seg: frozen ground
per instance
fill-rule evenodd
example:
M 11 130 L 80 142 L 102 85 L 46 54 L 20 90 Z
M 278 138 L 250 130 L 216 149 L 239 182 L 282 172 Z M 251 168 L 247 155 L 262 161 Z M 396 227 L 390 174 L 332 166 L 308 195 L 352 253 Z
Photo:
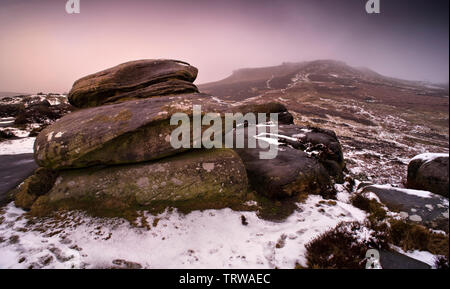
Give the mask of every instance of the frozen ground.
M 26 137 L 28 138 L 23 138 L 11 140 L 4 141 L 0 143 L 0 155 L 13 155 L 18 154 L 33 153 L 33 147 L 35 139 L 35 137 Z
M 78 212 L 67 214 L 57 219 L 46 219 L 42 222 L 31 224 L 24 215 L 24 211 L 15 207 L 12 203 L 5 207 L 0 220 L 0 268 L 106 268 L 128 265 L 148 268 L 294 268 L 296 263 L 306 266 L 304 245 L 316 236 L 334 227 L 341 221 L 362 221 L 366 217 L 365 213 L 339 200 L 334 206 L 325 204 L 317 205 L 323 198 L 311 195 L 306 202 L 298 205 L 298 210 L 282 223 L 271 222 L 259 219 L 254 212 L 237 212 L 229 209 L 198 211 L 183 215 L 175 211 L 167 211 L 156 216 L 143 214 L 145 221 L 141 220 L 141 224 L 149 224 L 150 228 L 132 226 L 124 220 L 92 218 Z M 248 224 L 244 225 L 241 217 L 244 216 Z

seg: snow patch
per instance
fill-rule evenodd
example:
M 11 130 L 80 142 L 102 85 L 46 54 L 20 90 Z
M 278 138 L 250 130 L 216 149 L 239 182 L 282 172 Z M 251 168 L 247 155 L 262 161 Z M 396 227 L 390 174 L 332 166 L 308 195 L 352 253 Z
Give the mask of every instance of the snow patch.
M 421 160 L 425 162 L 426 163 L 440 157 L 449 157 L 449 154 L 443 153 L 425 153 L 418 155 L 412 158 L 411 161 L 417 160 Z
M 432 193 L 428 191 L 418 190 L 409 189 L 399 188 L 393 187 L 389 185 L 372 185 L 372 187 L 383 189 L 388 189 L 398 191 L 398 192 L 423 198 L 432 198 L 433 196 L 433 194 Z
M 33 148 L 36 137 L 28 137 L 19 139 L 5 141 L 0 143 L 0 155 L 12 155 L 29 153 L 33 153 Z
M 150 229 L 133 227 L 126 221 L 119 219 L 103 219 L 89 217 L 80 212 L 67 213 L 62 223 L 51 218 L 43 219 L 30 225 L 24 216 L 25 212 L 17 208 L 11 203 L 4 208 L 4 212 L 0 216 L 5 218 L 0 225 L 0 238 L 5 241 L 0 243 L 0 268 L 25 268 L 32 266 L 39 268 L 107 268 L 115 266 L 113 261 L 119 259 L 140 264 L 144 268 L 294 268 L 296 263 L 306 266 L 305 252 L 305 244 L 326 231 L 333 228 L 341 221 L 350 222 L 355 221 L 362 222 L 366 216 L 364 212 L 350 205 L 337 201 L 335 206 L 327 205 L 315 206 L 323 199 L 319 196 L 311 196 L 302 204 L 297 204 L 299 209 L 283 222 L 273 222 L 259 219 L 255 212 L 237 212 L 230 209 L 195 211 L 185 215 L 169 210 L 156 216 L 143 212 L 147 223 L 152 224 Z M 283 239 L 283 246 L 277 246 L 278 241 Z M 246 224 L 241 221 L 245 216 Z

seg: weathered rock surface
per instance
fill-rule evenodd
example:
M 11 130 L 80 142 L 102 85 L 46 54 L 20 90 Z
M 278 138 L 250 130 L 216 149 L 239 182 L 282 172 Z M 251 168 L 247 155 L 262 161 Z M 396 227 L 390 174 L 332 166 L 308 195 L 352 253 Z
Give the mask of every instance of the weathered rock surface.
M 304 127 L 280 125 L 278 135 L 274 136 L 268 136 L 269 132 L 267 128 L 267 134 L 259 133 L 260 141 L 264 141 L 264 137 L 276 137 L 278 144 L 278 151 L 277 156 L 273 159 L 260 159 L 260 152 L 269 150 L 257 143 L 257 148 L 245 148 L 235 149 L 244 162 L 251 187 L 261 194 L 273 198 L 278 198 L 289 197 L 297 194 L 304 193 L 320 194 L 327 195 L 332 189 L 332 179 L 342 174 L 343 164 L 342 152 L 336 137 L 331 132 L 308 129 Z M 245 142 L 247 145 L 248 137 L 248 128 L 244 128 L 244 132 L 237 131 L 237 134 L 243 133 L 245 137 Z M 323 152 L 310 150 L 308 148 L 320 145 Z M 323 164 L 334 163 L 333 170 L 328 170 Z
M 153 208 L 160 206 L 173 206 L 191 209 L 218 208 L 229 206 L 244 199 L 247 191 L 247 179 L 244 165 L 236 153 L 228 149 L 217 149 L 213 150 L 199 150 L 185 153 L 158 161 L 129 165 L 90 168 L 86 169 L 61 171 L 53 187 L 48 194 L 39 198 L 32 206 L 32 213 L 39 215 L 58 208 L 67 209 L 82 209 L 98 211 L 106 211 L 126 209 Z
M 449 220 L 449 204 L 448 199 L 436 194 L 425 191 L 408 189 L 396 188 L 385 185 L 369 185 L 362 190 L 362 193 L 366 193 L 370 192 L 375 194 L 383 204 L 385 204 L 390 210 L 402 212 L 402 214 L 410 221 L 420 223 L 428 227 L 435 229 L 440 229 L 448 232 Z
M 35 141 L 35 160 L 41 166 L 56 169 L 88 167 L 101 164 L 106 165 L 141 162 L 147 161 L 171 155 L 182 150 L 173 148 L 170 144 L 170 135 L 175 126 L 170 126 L 170 118 L 174 112 L 183 112 L 192 115 L 192 104 L 202 104 L 202 109 L 209 112 L 218 111 L 223 107 L 216 102 L 210 100 L 209 96 L 202 94 L 188 94 L 187 95 L 159 98 L 142 99 L 80 110 L 65 116 L 52 125 L 41 132 Z
M 278 123 L 283 124 L 289 125 L 294 123 L 292 115 L 283 104 L 275 102 L 268 102 L 266 103 L 252 103 L 239 106 L 233 110 L 236 112 L 240 112 L 244 115 L 248 113 L 256 113 L 254 114 L 263 113 L 269 114 L 272 113 L 278 113 Z M 266 121 L 270 121 L 270 115 L 267 115 Z
M 345 164 L 341 145 L 334 131 L 313 127 L 308 127 L 279 125 L 279 135 L 289 136 L 283 138 L 279 138 L 279 142 L 300 150 L 304 151 L 310 155 L 315 157 L 327 170 L 330 176 L 334 178 L 339 182 L 343 182 L 343 169 L 345 168 Z
M 142 60 L 122 64 L 76 81 L 69 96 L 70 102 L 81 109 L 63 117 L 40 133 L 35 141 L 34 156 L 42 171 L 58 171 L 56 181 L 50 177 L 40 178 L 38 172 L 27 180 L 16 198 L 17 205 L 31 210 L 36 216 L 60 209 L 82 209 L 102 214 L 108 211 L 112 215 L 122 210 L 157 209 L 169 206 L 182 207 L 189 210 L 224 207 L 242 203 L 248 190 L 248 182 L 260 194 L 273 198 L 282 198 L 302 194 L 320 194 L 327 197 L 333 193 L 333 181 L 341 181 L 344 164 L 341 148 L 334 132 L 320 129 L 293 126 L 293 117 L 283 104 L 272 102 L 248 102 L 240 106 L 233 106 L 212 96 L 196 92 L 197 88 L 192 84 L 197 74 L 197 69 L 183 62 L 168 60 Z M 275 159 L 260 159 L 260 152 L 268 150 L 264 147 L 236 149 L 190 150 L 186 148 L 175 149 L 170 143 L 172 131 L 180 125 L 170 125 L 171 117 L 176 113 L 185 113 L 190 117 L 191 145 L 201 139 L 193 139 L 193 123 L 192 118 L 194 105 L 201 105 L 201 113 L 219 113 L 223 124 L 214 127 L 216 135 L 221 134 L 225 142 L 226 130 L 245 131 L 254 126 L 261 127 L 274 126 L 268 114 L 278 112 L 279 131 L 276 137 L 277 155 Z M 235 129 L 224 124 L 225 113 L 264 113 L 268 117 L 263 120 L 256 118 L 256 123 L 235 124 Z M 267 141 L 267 135 L 259 134 L 257 138 L 262 141 Z M 200 126 L 202 132 L 210 128 L 210 124 Z
M 145 98 L 170 94 L 177 94 L 198 92 L 198 89 L 192 83 L 197 77 L 198 70 L 194 67 L 182 61 L 170 60 L 140 60 L 124 63 L 119 65 L 87 76 L 80 79 L 75 82 L 69 94 L 69 100 L 71 104 L 77 107 L 87 107 L 98 106 L 106 103 L 123 99 Z
M 431 266 L 418 260 L 412 258 L 394 251 L 380 250 L 380 264 L 383 269 L 431 269 Z
M 41 132 L 35 141 L 35 160 L 41 166 L 53 169 L 82 168 L 97 165 L 106 165 L 142 162 L 161 158 L 172 155 L 185 149 L 174 149 L 170 143 L 170 135 L 177 126 L 170 126 L 170 117 L 177 112 L 183 112 L 191 116 L 193 105 L 201 105 L 202 113 L 213 112 L 221 113 L 228 111 L 228 106 L 217 102 L 211 96 L 196 93 L 168 97 L 141 99 L 80 110 L 65 116 L 52 125 Z M 261 108 L 257 107 L 259 113 L 266 109 L 266 113 L 281 112 L 287 116 L 284 106 L 275 105 Z M 208 126 L 202 126 L 204 131 Z M 195 140 L 191 137 L 191 143 Z M 234 109 L 239 111 L 239 107 Z
M 58 176 L 58 173 L 44 168 L 37 168 L 31 176 L 27 178 L 19 188 L 18 192 L 16 196 L 15 201 L 16 205 L 22 208 L 26 209 L 30 209 L 33 204 L 38 197 L 47 194 L 53 186 L 57 176 Z
M 449 154 L 423 154 L 417 156 L 411 160 L 408 166 L 407 187 L 413 189 L 426 190 L 449 198 Z

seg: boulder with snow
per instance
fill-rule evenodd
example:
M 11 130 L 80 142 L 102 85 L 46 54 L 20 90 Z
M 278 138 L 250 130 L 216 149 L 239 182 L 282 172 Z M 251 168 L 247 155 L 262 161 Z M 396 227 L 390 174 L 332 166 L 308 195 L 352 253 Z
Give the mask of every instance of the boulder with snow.
M 261 103 L 248 102 L 240 106 L 234 106 L 202 93 L 187 93 L 197 90 L 192 84 L 198 71 L 193 67 L 180 61 L 154 60 L 144 60 L 126 63 L 86 77 L 76 82 L 69 96 L 70 102 L 79 107 L 83 108 L 65 116 L 39 133 L 34 146 L 35 160 L 39 166 L 56 172 L 59 176 L 52 187 L 41 195 L 34 193 L 20 194 L 16 203 L 38 215 L 58 209 L 77 209 L 113 211 L 132 208 L 154 208 L 160 206 L 186 206 L 190 209 L 224 207 L 243 200 L 250 182 L 254 191 L 272 198 L 280 198 L 303 194 L 333 194 L 333 181 L 341 181 L 344 164 L 341 147 L 334 132 L 316 128 L 293 126 L 293 118 L 284 105 L 275 102 Z M 273 159 L 260 159 L 260 153 L 265 149 L 260 146 L 254 148 L 248 147 L 249 135 L 245 136 L 246 148 L 230 150 L 226 149 L 201 150 L 192 151 L 187 148 L 174 148 L 170 142 L 172 133 L 179 124 L 171 125 L 170 120 L 175 113 L 184 113 L 192 118 L 194 105 L 201 105 L 202 114 L 214 112 L 222 116 L 222 126 L 201 125 L 201 134 L 207 129 L 223 136 L 233 129 L 233 133 L 254 126 L 272 126 L 268 119 L 254 121 L 258 123 L 230 126 L 223 125 L 224 113 L 265 113 L 279 113 L 279 135 L 260 134 L 255 137 L 264 143 L 269 139 L 276 142 L 277 156 Z M 198 140 L 190 133 L 190 148 Z M 191 83 L 178 89 L 177 84 Z M 189 125 L 192 133 L 193 125 L 192 119 Z
M 406 218 L 410 221 L 422 224 L 430 228 L 443 230 L 448 232 L 449 223 L 449 203 L 448 199 L 434 193 L 426 191 L 392 187 L 388 185 L 370 185 L 362 188 L 362 193 L 372 193 L 376 195 L 378 199 L 392 211 L 400 212 L 400 215 Z
M 408 166 L 407 183 L 407 187 L 413 189 L 426 190 L 449 198 L 449 154 L 435 153 L 426 153 L 424 154 L 418 155 L 411 160 Z
M 257 134 L 257 148 L 236 148 L 235 150 L 241 157 L 245 165 L 251 187 L 259 193 L 271 198 L 279 198 L 290 197 L 300 193 L 313 194 L 320 194 L 327 196 L 332 190 L 333 179 L 339 181 L 342 177 L 342 171 L 344 167 L 342 152 L 339 142 L 333 132 L 314 128 L 310 128 L 292 125 L 279 125 L 278 135 L 271 135 L 270 130 Z M 260 153 L 269 150 L 262 146 L 262 142 L 276 142 L 278 152 L 274 159 L 260 159 Z M 244 134 L 246 144 L 249 137 L 248 128 L 234 131 L 235 135 Z

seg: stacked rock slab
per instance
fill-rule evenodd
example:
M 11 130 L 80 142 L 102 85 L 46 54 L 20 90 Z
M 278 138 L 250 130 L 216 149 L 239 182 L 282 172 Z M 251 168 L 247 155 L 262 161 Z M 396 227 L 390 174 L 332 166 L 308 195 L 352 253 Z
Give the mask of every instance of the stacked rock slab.
M 129 165 L 85 168 L 81 169 L 61 171 L 59 176 L 50 192 L 36 201 L 31 207 L 36 213 L 52 211 L 58 209 L 65 208 L 69 209 L 80 208 L 89 211 L 108 212 L 132 208 L 141 208 L 162 209 L 168 206 L 173 206 L 187 210 L 211 208 L 222 208 L 228 206 L 238 205 L 242 201 L 247 189 L 247 181 L 246 172 L 241 160 L 232 150 L 224 149 L 216 149 L 212 150 L 200 150 L 163 159 L 157 162 L 143 162 Z M 67 193 L 71 194 L 68 199 Z
M 57 209 L 87 209 L 100 213 L 165 205 L 211 207 L 212 202 L 219 206 L 230 206 L 233 202 L 242 201 L 247 191 L 247 180 L 245 168 L 237 153 L 227 149 L 185 151 L 186 149 L 174 149 L 170 144 L 170 132 L 175 128 L 170 126 L 170 117 L 177 112 L 192 114 L 192 105 L 201 103 L 203 112 L 221 112 L 226 108 L 210 96 L 198 93 L 193 83 L 197 74 L 197 69 L 184 62 L 168 60 L 143 60 L 126 63 L 83 78 L 75 83 L 69 95 L 70 102 L 81 109 L 65 116 L 39 134 L 35 143 L 35 158 L 38 165 L 57 175 L 48 189 L 38 194 L 31 191 L 28 185 L 22 187 L 16 199 L 17 204 L 37 214 L 45 214 Z
M 37 138 L 34 146 L 36 162 L 41 166 L 56 169 L 81 168 L 96 165 L 113 165 L 148 161 L 162 158 L 180 152 L 184 149 L 174 149 L 170 143 L 170 135 L 175 126 L 170 126 L 170 118 L 176 112 L 183 112 L 192 116 L 192 105 L 201 104 L 204 111 L 213 112 L 219 112 L 224 109 L 224 106 L 214 101 L 207 95 L 195 93 L 152 98 L 139 99 L 80 110 L 63 117 L 50 127 L 46 128 Z
M 72 89 L 69 94 L 69 101 L 73 106 L 80 107 L 90 107 L 118 101 L 123 101 L 136 98 L 145 98 L 164 95 L 198 92 L 197 88 L 193 83 L 197 76 L 198 69 L 184 62 L 175 60 L 139 60 L 125 63 L 111 68 L 82 78 L 75 82 Z
M 193 83 L 197 74 L 197 69 L 184 62 L 169 60 L 142 60 L 127 63 L 99 72 L 76 81 L 69 95 L 70 102 L 80 109 L 63 117 L 39 133 L 34 146 L 35 159 L 41 170 L 22 185 L 16 198 L 16 204 L 40 216 L 59 209 L 84 209 L 95 213 L 112 215 L 128 210 L 156 209 L 173 206 L 189 210 L 228 207 L 244 203 L 249 189 L 271 198 L 280 198 L 300 193 L 317 193 L 330 187 L 332 179 L 339 180 L 344 166 L 341 149 L 334 132 L 293 126 L 293 117 L 282 104 L 274 103 L 252 103 L 240 106 L 231 106 L 209 95 L 199 93 Z M 281 147 L 276 158 L 267 162 L 259 159 L 259 149 L 175 149 L 169 142 L 174 127 L 169 124 L 173 114 L 183 112 L 192 118 L 193 105 L 201 105 L 202 113 L 260 113 L 278 113 L 281 133 L 287 135 L 286 139 L 279 138 Z M 225 126 L 219 126 L 217 133 L 226 135 Z M 198 140 L 190 136 L 191 145 Z M 201 126 L 203 132 L 209 126 Z

